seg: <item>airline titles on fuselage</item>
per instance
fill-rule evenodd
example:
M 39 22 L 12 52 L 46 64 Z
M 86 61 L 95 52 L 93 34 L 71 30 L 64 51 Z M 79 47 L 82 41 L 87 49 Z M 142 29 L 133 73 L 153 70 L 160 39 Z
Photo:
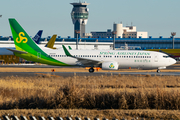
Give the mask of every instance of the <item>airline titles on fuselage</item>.
M 145 55 L 146 56 L 151 54 L 148 52 L 111 52 L 107 51 L 109 52 L 100 52 L 100 55 L 138 55 L 136 56 L 141 55 Z

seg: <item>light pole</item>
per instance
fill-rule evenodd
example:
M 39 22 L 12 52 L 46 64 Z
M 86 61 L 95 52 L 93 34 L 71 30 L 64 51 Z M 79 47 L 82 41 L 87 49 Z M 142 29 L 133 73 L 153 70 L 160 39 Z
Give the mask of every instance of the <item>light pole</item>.
M 176 32 L 171 32 L 172 38 L 172 43 L 173 41 L 172 46 L 173 50 L 174 48 L 174 37 L 176 34 Z
M 114 31 L 112 32 L 113 36 L 113 50 L 115 50 L 115 37 L 117 33 L 117 31 Z
M 76 50 L 78 50 L 78 34 L 80 34 L 80 30 L 75 30 L 76 36 L 77 34 L 76 46 Z

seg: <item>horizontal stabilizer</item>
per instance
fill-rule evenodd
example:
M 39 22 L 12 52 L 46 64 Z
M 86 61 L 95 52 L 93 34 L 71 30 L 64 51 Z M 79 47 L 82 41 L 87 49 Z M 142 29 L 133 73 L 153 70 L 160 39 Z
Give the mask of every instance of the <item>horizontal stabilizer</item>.
M 26 52 L 13 49 L 5 48 L 8 50 L 12 51 L 13 53 L 26 54 L 29 52 Z

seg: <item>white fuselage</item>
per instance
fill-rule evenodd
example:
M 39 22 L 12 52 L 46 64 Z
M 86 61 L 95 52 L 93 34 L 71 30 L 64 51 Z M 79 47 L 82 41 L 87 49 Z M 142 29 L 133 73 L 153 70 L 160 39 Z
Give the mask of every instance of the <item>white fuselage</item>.
M 100 61 L 101 63 L 109 61 L 112 62 L 117 62 L 118 64 L 118 68 L 127 68 L 131 67 L 133 68 L 152 69 L 165 69 L 166 67 L 176 63 L 176 62 L 177 61 L 170 57 L 166 54 L 158 52 L 150 51 L 132 50 L 69 50 L 70 54 L 76 57 L 86 59 L 87 61 L 89 60 Z M 48 48 L 41 49 L 55 59 L 69 65 L 75 65 L 90 66 L 94 66 L 92 65 L 84 65 L 75 58 L 69 57 L 66 56 L 64 50 L 62 49 L 53 50 Z

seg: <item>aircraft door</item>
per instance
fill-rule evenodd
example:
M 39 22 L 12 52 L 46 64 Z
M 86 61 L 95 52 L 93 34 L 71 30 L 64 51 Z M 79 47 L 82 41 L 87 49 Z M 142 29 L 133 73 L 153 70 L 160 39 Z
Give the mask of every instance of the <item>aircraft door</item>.
M 37 59 L 40 60 L 41 60 L 41 53 L 39 52 L 37 52 Z
M 154 62 L 158 62 L 158 55 L 156 53 L 154 57 Z

